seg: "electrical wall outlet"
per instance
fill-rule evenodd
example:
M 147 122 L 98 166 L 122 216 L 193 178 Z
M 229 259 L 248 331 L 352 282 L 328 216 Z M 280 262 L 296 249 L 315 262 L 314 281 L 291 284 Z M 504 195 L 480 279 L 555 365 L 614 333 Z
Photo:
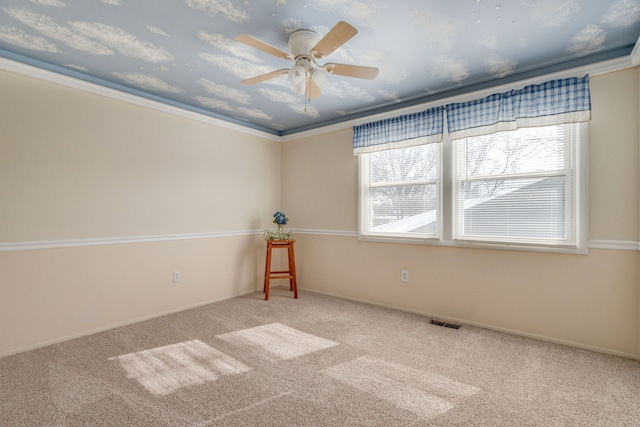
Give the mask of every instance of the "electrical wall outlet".
M 401 281 L 404 282 L 409 282 L 409 271 L 407 270 L 401 270 Z
M 179 283 L 181 280 L 181 275 L 180 271 L 174 271 L 173 274 L 173 283 Z

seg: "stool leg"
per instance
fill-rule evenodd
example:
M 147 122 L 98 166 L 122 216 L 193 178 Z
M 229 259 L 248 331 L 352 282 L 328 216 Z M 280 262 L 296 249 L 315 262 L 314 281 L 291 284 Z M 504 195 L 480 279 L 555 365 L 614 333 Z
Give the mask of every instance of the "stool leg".
M 271 271 L 271 264 L 272 246 L 270 242 L 268 242 L 267 249 L 266 257 L 265 274 L 263 291 L 265 294 L 265 300 L 268 300 L 269 294 L 269 290 Z
M 292 260 L 293 244 L 289 243 L 287 247 L 288 263 L 288 272 L 290 276 L 289 280 L 290 284 L 290 291 L 293 291 L 293 286 L 294 278 L 293 273 Z
M 290 282 L 290 286 L 294 292 L 294 298 L 296 299 L 298 298 L 297 281 L 295 263 L 294 247 L 292 242 L 290 247 L 289 258 L 289 269 L 291 276 Z

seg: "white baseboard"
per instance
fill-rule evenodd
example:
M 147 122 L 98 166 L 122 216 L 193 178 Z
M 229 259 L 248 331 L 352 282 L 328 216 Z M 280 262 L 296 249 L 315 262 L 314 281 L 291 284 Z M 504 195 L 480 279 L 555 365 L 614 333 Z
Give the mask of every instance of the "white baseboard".
M 456 318 L 418 310 L 414 310 L 359 298 L 350 297 L 332 293 L 299 287 L 300 290 L 311 292 L 347 300 L 410 313 L 454 323 L 472 326 L 510 334 L 568 346 L 605 354 L 617 356 L 640 361 L 640 354 L 633 354 L 596 346 L 589 345 L 542 335 L 528 333 L 516 330 Z
M 614 350 L 541 335 L 528 333 L 519 331 L 447 316 L 443 316 L 433 313 L 386 304 L 359 298 L 350 297 L 333 293 L 300 287 L 299 289 L 306 291 L 352 301 L 410 313 L 455 323 L 472 326 L 539 340 L 606 354 L 632 359 L 640 361 L 640 354 L 627 353 Z M 239 297 L 253 293 L 256 289 L 246 291 L 198 303 L 129 320 L 58 338 L 37 343 L 0 353 L 0 358 L 75 339 L 101 332 L 184 311 L 206 305 Z
M 206 305 L 231 299 L 256 292 L 255 288 L 250 290 L 237 293 L 227 296 L 213 299 L 202 302 L 169 310 L 121 322 L 116 323 L 93 329 L 61 337 L 32 344 L 0 353 L 0 358 L 36 349 L 82 337 L 133 324 L 184 311 Z

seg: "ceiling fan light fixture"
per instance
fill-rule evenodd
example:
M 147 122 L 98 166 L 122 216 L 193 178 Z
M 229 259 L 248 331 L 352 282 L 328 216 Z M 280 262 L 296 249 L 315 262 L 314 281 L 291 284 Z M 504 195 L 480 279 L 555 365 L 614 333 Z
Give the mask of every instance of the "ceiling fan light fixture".
M 289 70 L 288 75 L 289 80 L 293 86 L 304 82 L 306 78 L 306 72 L 305 68 L 301 65 L 297 64 Z
M 294 84 L 293 82 L 291 87 L 294 93 L 301 95 L 301 94 L 305 94 L 306 87 L 306 83 L 304 79 L 299 82 Z
M 322 90 L 326 87 L 329 82 L 329 78 L 327 73 L 324 70 L 315 68 L 311 72 L 311 77 L 320 90 Z

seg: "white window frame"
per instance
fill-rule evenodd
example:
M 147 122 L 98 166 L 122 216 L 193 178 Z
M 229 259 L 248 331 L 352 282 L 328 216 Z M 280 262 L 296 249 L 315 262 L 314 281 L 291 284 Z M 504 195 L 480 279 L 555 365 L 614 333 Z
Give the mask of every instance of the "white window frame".
M 369 194 L 369 189 L 382 186 L 374 184 L 369 185 L 370 167 L 370 159 L 374 153 L 359 154 L 358 159 L 358 240 L 381 241 L 402 242 L 407 243 L 438 242 L 442 240 L 443 231 L 442 222 L 442 217 L 443 195 L 441 182 L 443 173 L 442 162 L 442 153 L 443 151 L 442 142 L 432 144 L 440 144 L 440 148 L 438 149 L 437 166 L 438 173 L 435 179 L 420 181 L 413 181 L 409 183 L 394 182 L 393 185 L 437 184 L 438 197 L 436 211 L 436 232 L 434 237 L 413 236 L 408 233 L 397 234 L 376 232 L 362 229 L 365 224 L 370 224 L 370 213 L 366 208 L 369 204 L 364 202 L 364 198 Z
M 389 233 L 373 233 L 365 229 L 368 223 L 364 220 L 367 214 L 364 210 L 365 202 L 363 198 L 367 196 L 369 187 L 364 173 L 368 172 L 368 154 L 358 155 L 358 240 L 370 241 L 424 244 L 431 245 L 482 248 L 577 254 L 588 254 L 588 224 L 587 219 L 588 199 L 588 123 L 579 123 L 578 128 L 578 135 L 576 159 L 576 200 L 574 224 L 575 246 L 551 245 L 536 243 L 509 243 L 500 241 L 460 240 L 454 240 L 453 236 L 454 218 L 454 192 L 453 187 L 456 181 L 452 144 L 445 132 L 440 151 L 440 178 L 438 224 L 438 238 L 426 238 L 418 236 L 412 236 L 407 233 L 400 235 L 393 235 Z

